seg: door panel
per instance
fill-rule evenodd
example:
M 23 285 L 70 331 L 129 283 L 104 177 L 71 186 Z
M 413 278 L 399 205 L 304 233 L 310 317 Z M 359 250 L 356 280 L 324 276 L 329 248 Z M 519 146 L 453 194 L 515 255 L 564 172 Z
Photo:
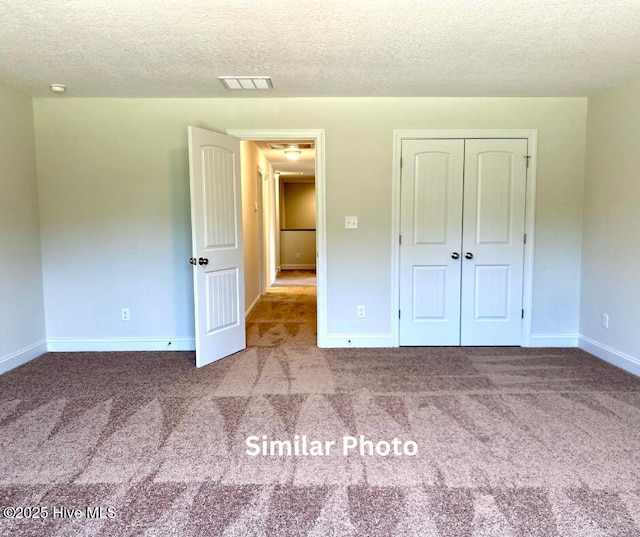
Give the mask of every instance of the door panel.
M 477 174 L 477 200 L 476 223 L 476 244 L 504 244 L 509 242 L 511 235 L 511 212 L 512 204 L 511 181 L 511 170 L 513 166 L 513 154 L 506 152 L 486 152 L 478 155 L 477 162 L 478 169 Z M 468 177 L 469 182 L 473 177 Z
M 475 307 L 474 320 L 507 320 L 509 315 L 510 293 L 510 279 L 511 267 L 507 266 L 491 265 L 475 265 Z
M 207 316 L 207 335 L 211 335 L 223 329 L 237 325 L 239 320 L 238 311 L 239 299 L 237 269 L 230 269 L 226 270 L 213 271 L 205 273 L 206 289 L 205 295 Z
M 189 126 L 189 144 L 193 254 L 196 260 L 204 262 L 194 265 L 194 292 L 196 335 L 196 365 L 200 367 L 245 348 L 244 295 L 244 269 L 243 265 L 240 154 L 240 139 Z
M 466 140 L 465 147 L 464 208 L 463 215 L 463 251 L 472 255 L 471 259 L 464 258 L 462 272 L 461 344 L 466 346 L 481 345 L 521 345 L 521 340 L 525 210 L 527 141 L 523 139 L 511 139 L 495 140 Z
M 460 345 L 459 321 L 460 317 L 460 259 L 452 259 L 452 252 L 460 253 L 461 240 L 464 140 L 410 140 L 402 143 L 401 228 L 402 243 L 400 249 L 400 345 Z
M 204 214 L 205 222 L 205 245 L 206 249 L 225 248 L 232 248 L 236 247 L 237 231 L 235 216 L 234 153 L 224 148 L 213 146 L 201 146 L 201 153 L 202 161 L 203 195 L 205 202 Z
M 431 151 L 416 154 L 414 159 L 415 169 L 414 173 L 415 185 L 414 208 L 414 245 L 445 244 L 447 228 L 447 212 L 448 206 L 447 201 L 450 163 L 451 155 L 447 153 L 436 152 Z
M 446 316 L 446 290 L 447 266 L 413 266 L 413 320 L 417 321 L 431 319 L 436 320 L 445 320 Z

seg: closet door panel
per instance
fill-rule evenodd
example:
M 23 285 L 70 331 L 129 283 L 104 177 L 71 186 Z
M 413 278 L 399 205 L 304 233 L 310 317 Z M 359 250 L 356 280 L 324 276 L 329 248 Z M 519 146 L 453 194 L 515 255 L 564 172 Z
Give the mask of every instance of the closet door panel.
M 464 140 L 412 140 L 403 142 L 402 149 L 403 166 L 401 192 L 400 299 L 400 345 L 460 345 L 460 248 L 461 244 L 464 144 Z
M 463 257 L 461 295 L 461 344 L 466 346 L 485 345 L 521 345 L 522 291 L 524 262 L 524 242 L 527 140 L 512 139 L 492 140 L 466 140 L 465 150 L 463 233 Z

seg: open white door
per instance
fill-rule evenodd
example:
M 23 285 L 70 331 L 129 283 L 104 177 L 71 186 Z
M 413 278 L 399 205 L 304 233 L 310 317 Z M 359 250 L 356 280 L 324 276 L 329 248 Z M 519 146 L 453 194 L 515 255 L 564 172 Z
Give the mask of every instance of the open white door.
M 240 158 L 240 139 L 194 127 L 188 127 L 193 256 L 189 262 L 194 265 L 195 332 L 196 342 L 196 366 L 200 367 L 246 348 L 244 305 L 244 282 Z

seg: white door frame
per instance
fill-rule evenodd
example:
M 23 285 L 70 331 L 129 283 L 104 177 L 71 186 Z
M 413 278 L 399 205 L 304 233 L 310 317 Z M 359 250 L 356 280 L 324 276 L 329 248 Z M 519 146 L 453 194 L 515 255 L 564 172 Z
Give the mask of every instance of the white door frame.
M 266 259 L 265 237 L 265 233 L 263 188 L 263 183 L 265 175 L 260 166 L 256 166 L 256 192 L 258 223 L 258 235 L 259 239 L 258 244 L 259 274 L 259 292 L 261 296 L 265 293 L 266 283 L 265 285 L 268 263 Z
M 326 276 L 327 272 L 326 251 L 326 207 L 325 150 L 325 129 L 227 129 L 226 133 L 246 141 L 310 140 L 315 142 L 315 170 L 316 192 L 316 265 L 317 287 L 317 347 L 328 347 L 327 334 L 327 299 Z
M 537 167 L 537 129 L 427 129 L 425 130 L 393 130 L 392 208 L 391 267 L 392 280 L 391 293 L 391 340 L 394 347 L 399 347 L 399 323 L 398 314 L 400 307 L 400 248 L 399 244 L 400 226 L 401 168 L 400 160 L 402 152 L 402 141 L 414 139 L 463 139 L 484 138 L 488 139 L 513 138 L 527 139 L 528 153 L 530 157 L 527 172 L 526 205 L 525 212 L 525 231 L 527 238 L 524 248 L 523 303 L 524 314 L 522 328 L 522 347 L 531 347 L 531 331 L 535 232 L 536 171 Z

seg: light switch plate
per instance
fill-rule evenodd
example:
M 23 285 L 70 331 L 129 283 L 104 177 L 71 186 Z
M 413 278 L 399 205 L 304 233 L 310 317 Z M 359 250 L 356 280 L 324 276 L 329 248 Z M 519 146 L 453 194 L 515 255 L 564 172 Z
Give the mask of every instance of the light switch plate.
M 358 217 L 356 216 L 346 216 L 345 219 L 345 229 L 357 229 L 358 227 Z

